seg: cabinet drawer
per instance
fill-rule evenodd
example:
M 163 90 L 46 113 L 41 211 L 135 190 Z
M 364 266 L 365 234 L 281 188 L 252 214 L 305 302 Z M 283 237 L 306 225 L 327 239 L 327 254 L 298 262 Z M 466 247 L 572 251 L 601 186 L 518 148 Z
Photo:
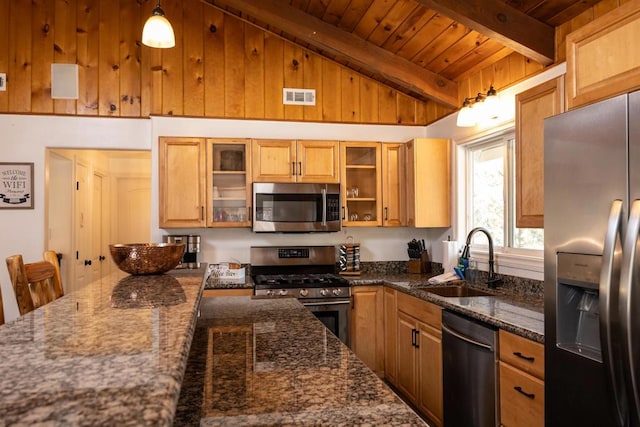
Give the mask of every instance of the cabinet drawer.
M 441 329 L 442 309 L 436 305 L 405 294 L 401 292 L 398 292 L 397 297 L 397 309 L 408 314 L 434 328 L 439 332 Z
M 544 346 L 541 344 L 500 329 L 499 336 L 500 360 L 526 372 L 540 379 L 544 379 Z
M 515 426 L 520 427 L 544 426 L 544 384 L 541 380 L 516 369 L 503 362 L 500 362 L 500 402 L 501 425 L 505 427 Z

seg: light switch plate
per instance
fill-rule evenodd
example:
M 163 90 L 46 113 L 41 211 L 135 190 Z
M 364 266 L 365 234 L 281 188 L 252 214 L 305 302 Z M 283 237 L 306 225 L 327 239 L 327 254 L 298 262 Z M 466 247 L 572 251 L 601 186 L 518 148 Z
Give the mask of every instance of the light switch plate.
M 6 73 L 0 73 L 0 91 L 6 91 L 7 84 L 6 81 Z

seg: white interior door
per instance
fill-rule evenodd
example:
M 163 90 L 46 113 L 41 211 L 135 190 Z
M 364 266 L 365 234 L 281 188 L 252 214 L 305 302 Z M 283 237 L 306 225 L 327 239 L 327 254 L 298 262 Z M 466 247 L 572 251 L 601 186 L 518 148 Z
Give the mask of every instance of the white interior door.
M 92 227 L 91 252 L 91 261 L 92 281 L 97 280 L 104 276 L 108 270 L 107 264 L 104 262 L 107 254 L 104 241 L 105 241 L 104 226 L 106 222 L 103 214 L 104 210 L 104 179 L 102 175 L 94 173 L 93 176 L 91 201 L 92 199 L 91 229 Z
M 73 279 L 71 274 L 72 262 L 76 259 L 73 250 L 72 232 L 73 226 L 73 190 L 74 186 L 73 161 L 55 153 L 50 153 L 48 159 L 48 174 L 49 178 L 47 182 L 47 224 L 48 228 L 46 249 L 55 251 L 62 256 L 60 264 L 63 288 L 66 294 Z
M 117 194 L 116 203 L 114 207 L 114 214 L 118 216 L 116 224 L 117 230 L 115 234 L 118 243 L 142 243 L 150 241 L 151 190 L 151 183 L 150 178 L 132 177 L 117 177 Z
M 78 289 L 91 281 L 91 269 L 89 263 L 91 260 L 91 232 L 90 201 L 89 170 L 87 166 L 79 162 L 76 162 L 76 181 L 75 222 L 74 226 L 75 236 L 74 273 L 74 277 L 73 286 Z

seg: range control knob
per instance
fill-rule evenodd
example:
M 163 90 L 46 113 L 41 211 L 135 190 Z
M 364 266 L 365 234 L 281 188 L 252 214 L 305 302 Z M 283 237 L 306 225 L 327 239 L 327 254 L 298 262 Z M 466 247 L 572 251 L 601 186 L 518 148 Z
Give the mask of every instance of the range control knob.
M 309 295 L 309 291 L 306 289 L 300 289 L 299 294 L 303 297 L 307 297 Z
M 321 297 L 322 296 L 328 296 L 329 294 L 329 290 L 327 289 L 324 289 L 320 290 Z
M 279 290 L 278 295 L 281 296 L 286 296 L 288 294 L 288 290 L 284 289 L 280 289 L 282 290 Z
M 335 289 L 334 288 L 332 292 L 334 296 L 340 296 L 342 293 L 342 289 L 338 288 Z
M 273 296 L 273 292 L 274 294 L 273 290 L 270 289 L 266 291 L 266 295 L 269 296 Z

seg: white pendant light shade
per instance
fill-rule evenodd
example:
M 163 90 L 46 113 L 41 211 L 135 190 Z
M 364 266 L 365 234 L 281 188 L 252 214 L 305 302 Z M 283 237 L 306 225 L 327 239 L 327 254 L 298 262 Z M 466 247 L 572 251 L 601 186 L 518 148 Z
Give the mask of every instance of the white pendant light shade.
M 144 26 L 142 36 L 142 43 L 150 47 L 157 48 L 171 48 L 175 46 L 175 36 L 170 22 L 165 17 L 158 1 L 157 7 L 153 11 L 152 16 L 148 18 Z
M 484 120 L 495 120 L 499 117 L 500 111 L 500 102 L 495 89 L 491 86 L 484 101 L 483 100 L 484 108 Z
M 475 126 L 476 122 L 475 113 L 469 101 L 465 100 L 463 107 L 459 110 L 456 125 L 459 127 L 471 127 Z

